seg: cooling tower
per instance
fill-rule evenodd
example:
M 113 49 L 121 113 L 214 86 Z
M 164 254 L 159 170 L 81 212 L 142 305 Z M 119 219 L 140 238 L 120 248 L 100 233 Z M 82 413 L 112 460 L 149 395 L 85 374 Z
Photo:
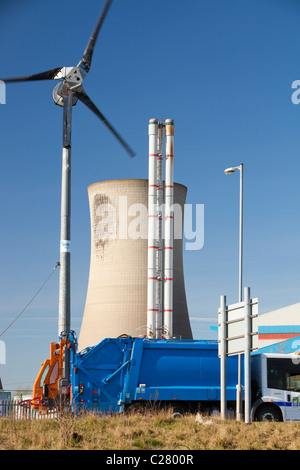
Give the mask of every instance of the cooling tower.
M 123 334 L 134 336 L 145 336 L 147 328 L 147 280 L 148 276 L 147 267 L 148 245 L 147 231 L 148 219 L 148 179 L 130 179 L 106 181 L 92 184 L 88 188 L 91 225 L 91 248 L 89 280 L 85 308 L 79 338 L 79 351 L 87 346 L 107 337 L 117 337 Z M 175 205 L 182 210 L 176 210 L 177 215 L 175 226 L 174 255 L 174 277 L 173 334 L 175 338 L 193 339 L 189 320 L 185 291 L 182 250 L 182 232 L 183 212 L 186 196 L 187 188 L 180 184 L 175 183 L 174 200 Z

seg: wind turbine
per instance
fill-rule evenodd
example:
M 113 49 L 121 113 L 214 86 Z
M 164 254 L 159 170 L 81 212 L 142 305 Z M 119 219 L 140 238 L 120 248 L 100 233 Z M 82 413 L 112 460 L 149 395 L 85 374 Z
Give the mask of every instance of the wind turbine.
M 71 133 L 72 107 L 77 103 L 78 99 L 86 105 L 92 112 L 96 114 L 114 135 L 129 154 L 132 157 L 136 156 L 134 152 L 104 116 L 88 96 L 84 90 L 82 84 L 85 77 L 90 70 L 94 48 L 101 27 L 113 0 L 107 0 L 93 32 L 88 42 L 82 57 L 77 66 L 71 67 L 61 67 L 33 75 L 4 79 L 0 79 L 6 83 L 46 80 L 59 80 L 53 90 L 52 96 L 55 103 L 63 108 L 63 134 L 62 167 L 61 208 L 60 260 L 59 299 L 59 311 L 58 334 L 70 331 L 70 269 L 71 209 Z

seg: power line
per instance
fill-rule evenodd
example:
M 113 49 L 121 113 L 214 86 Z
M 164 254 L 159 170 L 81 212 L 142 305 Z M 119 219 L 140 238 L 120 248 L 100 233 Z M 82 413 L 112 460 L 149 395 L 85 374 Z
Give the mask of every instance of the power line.
M 58 261 L 55 266 L 52 270 L 51 272 L 44 282 L 38 290 L 27 304 L 19 314 L 10 324 L 0 335 L 0 337 L 9 329 L 24 312 L 32 302 L 37 296 L 47 282 L 50 278 L 54 272 L 60 265 L 60 264 Z

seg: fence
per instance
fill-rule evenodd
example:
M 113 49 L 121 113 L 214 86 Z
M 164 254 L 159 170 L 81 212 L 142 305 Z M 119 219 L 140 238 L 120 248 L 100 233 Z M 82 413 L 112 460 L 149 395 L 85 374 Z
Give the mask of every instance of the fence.
M 31 403 L 31 399 L 22 400 L 20 399 L 14 399 L 10 400 L 4 400 L 0 401 L 0 418 L 3 418 L 16 420 L 23 419 L 29 420 L 52 419 L 57 417 L 57 413 L 53 412 L 42 412 L 32 407 Z

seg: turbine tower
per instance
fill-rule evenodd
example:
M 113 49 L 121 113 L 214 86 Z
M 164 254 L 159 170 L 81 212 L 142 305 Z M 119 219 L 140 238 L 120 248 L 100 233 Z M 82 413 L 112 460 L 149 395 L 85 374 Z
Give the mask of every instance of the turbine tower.
M 95 45 L 99 32 L 113 0 L 107 0 L 93 32 L 88 42 L 82 57 L 78 64 L 72 67 L 59 67 L 37 74 L 0 80 L 6 83 L 46 80 L 59 80 L 53 90 L 52 96 L 55 103 L 63 108 L 63 134 L 62 167 L 61 208 L 60 260 L 59 305 L 58 336 L 62 333 L 70 330 L 70 256 L 71 232 L 71 132 L 72 108 L 79 100 L 87 106 L 107 127 L 113 134 L 131 157 L 135 156 L 134 152 L 87 95 L 82 85 L 84 78 L 90 70 Z

